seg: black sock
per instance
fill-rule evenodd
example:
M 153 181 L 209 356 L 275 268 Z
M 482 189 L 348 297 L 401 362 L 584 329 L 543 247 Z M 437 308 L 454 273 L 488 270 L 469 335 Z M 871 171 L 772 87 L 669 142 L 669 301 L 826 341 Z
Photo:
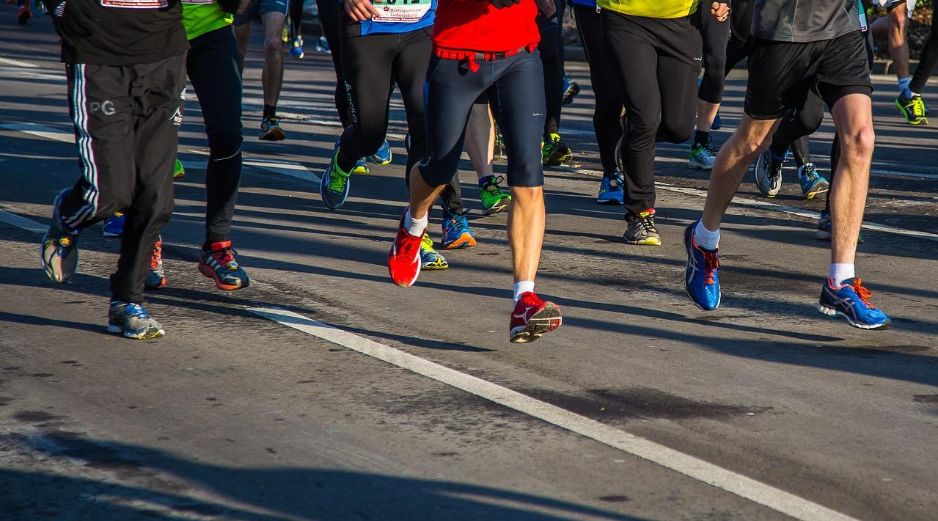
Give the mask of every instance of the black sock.
M 694 147 L 701 146 L 705 146 L 709 144 L 709 131 L 704 131 L 696 130 L 694 137 Z
M 276 115 L 276 105 L 272 105 L 264 104 L 263 109 L 263 118 L 273 117 L 277 116 Z

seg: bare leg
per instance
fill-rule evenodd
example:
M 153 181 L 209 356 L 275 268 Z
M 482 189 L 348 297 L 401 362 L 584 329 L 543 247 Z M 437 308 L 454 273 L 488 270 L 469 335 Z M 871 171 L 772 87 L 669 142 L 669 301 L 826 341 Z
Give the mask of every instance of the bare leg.
M 745 115 L 739 128 L 721 148 L 711 172 L 707 199 L 705 205 L 702 219 L 703 225 L 709 230 L 717 230 L 727 209 L 756 155 L 769 144 L 771 135 L 778 120 L 757 120 Z
M 832 112 L 838 133 L 841 150 L 830 196 L 831 215 L 833 228 L 832 232 L 831 263 L 854 264 L 857 244 L 866 203 L 870 170 L 875 138 L 872 122 L 871 98 L 862 94 L 850 94 L 835 103 Z
M 433 203 L 440 195 L 447 185 L 443 185 L 438 187 L 431 187 L 425 181 L 419 171 L 419 165 L 415 165 L 410 172 L 410 214 L 412 218 L 421 219 L 428 215 L 430 209 Z
M 888 39 L 890 54 L 895 65 L 897 78 L 902 79 L 910 76 L 909 67 L 909 50 L 906 35 L 906 29 L 908 17 L 908 10 L 904 1 L 889 11 L 888 16 L 889 24 Z
M 495 138 L 495 123 L 488 103 L 483 104 L 475 103 L 471 110 L 466 129 L 465 149 L 468 154 L 479 179 L 494 174 L 493 165 Z
M 234 26 L 234 30 L 237 42 L 238 49 L 239 63 L 240 71 L 243 73 L 246 52 L 251 30 L 251 24 L 249 22 L 242 25 L 238 25 Z
M 697 102 L 697 110 L 696 131 L 709 132 L 720 107 L 720 104 L 711 103 L 698 99 Z
M 262 73 L 262 85 L 265 105 L 276 106 L 281 92 L 284 66 L 283 61 L 283 46 L 281 38 L 285 17 L 282 13 L 270 12 L 263 15 L 262 19 L 265 37 L 265 61 Z
M 540 258 L 543 242 L 546 220 L 546 214 L 543 191 L 543 187 L 512 187 L 513 202 L 508 219 L 508 234 L 513 257 L 514 282 L 535 280 Z

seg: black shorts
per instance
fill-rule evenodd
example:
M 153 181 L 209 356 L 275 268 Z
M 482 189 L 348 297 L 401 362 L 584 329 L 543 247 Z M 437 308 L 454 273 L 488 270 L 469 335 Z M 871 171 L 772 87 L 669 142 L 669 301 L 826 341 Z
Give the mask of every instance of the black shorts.
M 745 113 L 755 119 L 779 119 L 788 109 L 802 106 L 810 89 L 815 86 L 829 108 L 846 95 L 859 93 L 872 96 L 871 72 L 865 40 L 861 32 L 854 31 L 831 40 L 806 43 L 778 42 L 754 38 L 749 58 L 749 77 L 745 102 Z

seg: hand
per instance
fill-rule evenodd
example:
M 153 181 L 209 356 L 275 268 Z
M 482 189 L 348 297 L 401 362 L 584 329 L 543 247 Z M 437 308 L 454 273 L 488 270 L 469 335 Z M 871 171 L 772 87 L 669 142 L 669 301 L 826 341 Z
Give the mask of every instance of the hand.
M 552 0 L 535 0 L 538 10 L 542 17 L 547 18 L 551 18 L 556 12 L 556 3 Z
M 370 0 L 345 0 L 344 3 L 346 13 L 354 22 L 360 22 L 381 16 L 379 12 L 373 5 Z
M 730 7 L 726 3 L 720 2 L 713 2 L 711 5 L 711 13 L 714 18 L 715 19 L 720 22 L 724 22 L 728 19 L 730 12 Z

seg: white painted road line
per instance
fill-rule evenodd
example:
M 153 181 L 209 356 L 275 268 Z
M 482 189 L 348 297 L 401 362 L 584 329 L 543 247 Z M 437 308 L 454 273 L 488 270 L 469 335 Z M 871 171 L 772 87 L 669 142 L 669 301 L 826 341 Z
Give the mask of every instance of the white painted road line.
M 30 68 L 39 68 L 40 66 L 32 63 L 0 57 L 0 64 L 8 65 L 17 67 Z
M 73 132 L 67 131 L 57 128 L 31 123 L 1 123 L 0 129 L 19 131 L 31 135 L 47 139 L 68 143 L 74 143 L 74 136 Z
M 243 165 L 261 169 L 280 174 L 319 184 L 321 180 L 320 176 L 312 172 L 304 166 L 298 163 L 289 161 L 258 159 L 243 159 Z
M 472 394 L 641 458 L 803 521 L 856 521 L 850 517 L 784 491 L 680 452 L 490 382 L 455 370 L 289 311 L 275 308 L 247 308 L 254 314 L 316 337 L 402 368 Z
M 44 225 L 40 223 L 11 212 L 0 209 L 0 221 L 34 233 L 45 233 L 48 229 L 48 225 Z

